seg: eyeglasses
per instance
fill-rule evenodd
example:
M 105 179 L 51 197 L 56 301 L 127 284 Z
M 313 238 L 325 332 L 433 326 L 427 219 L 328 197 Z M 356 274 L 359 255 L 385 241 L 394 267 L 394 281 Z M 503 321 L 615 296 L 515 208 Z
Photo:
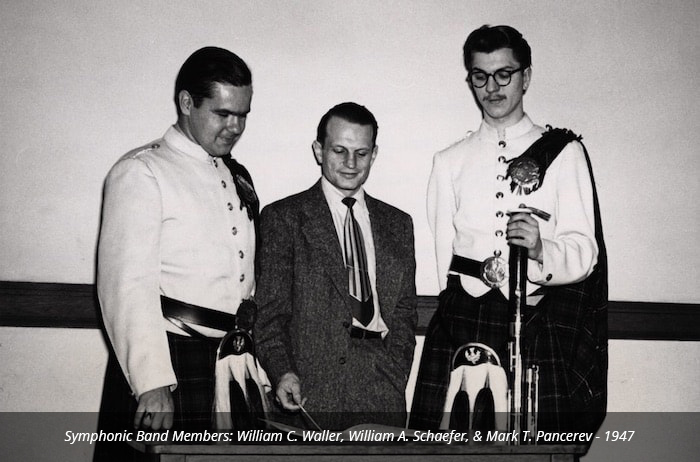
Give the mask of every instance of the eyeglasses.
M 481 88 L 488 84 L 489 77 L 493 77 L 496 84 L 500 86 L 506 86 L 510 84 L 512 75 L 525 69 L 519 68 L 514 70 L 500 69 L 492 73 L 487 73 L 480 70 L 474 71 L 469 73 L 466 80 L 470 82 L 473 87 L 477 88 Z

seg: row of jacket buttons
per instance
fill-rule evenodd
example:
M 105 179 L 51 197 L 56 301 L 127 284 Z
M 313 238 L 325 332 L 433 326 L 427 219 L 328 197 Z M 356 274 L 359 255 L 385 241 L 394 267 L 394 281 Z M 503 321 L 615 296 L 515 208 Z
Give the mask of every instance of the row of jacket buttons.
M 235 226 L 231 228 L 232 235 L 236 236 L 238 234 L 238 230 Z M 234 208 L 232 203 L 228 202 L 226 206 L 229 211 L 233 211 Z M 239 278 L 239 282 L 244 282 L 246 278 L 245 274 L 241 274 Z M 212 162 L 215 168 L 218 168 L 218 163 L 217 159 L 212 159 Z M 245 256 L 244 251 L 239 250 L 239 256 L 242 260 Z M 227 183 L 222 179 L 221 184 L 224 189 L 227 187 Z
M 496 177 L 496 180 L 500 183 L 498 187 L 502 187 L 503 183 L 506 179 L 503 174 L 499 173 Z M 498 164 L 506 164 L 506 156 L 501 155 L 497 158 Z M 494 234 L 498 238 L 502 238 L 504 231 L 500 229 L 497 229 Z M 497 210 L 495 216 L 500 219 L 504 217 L 504 212 L 501 210 Z M 501 191 L 497 191 L 495 195 L 496 199 L 501 199 L 504 197 L 504 193 Z M 508 144 L 503 140 L 498 141 L 498 146 L 503 149 Z M 494 256 L 498 257 L 502 254 L 501 250 L 497 249 L 494 252 Z

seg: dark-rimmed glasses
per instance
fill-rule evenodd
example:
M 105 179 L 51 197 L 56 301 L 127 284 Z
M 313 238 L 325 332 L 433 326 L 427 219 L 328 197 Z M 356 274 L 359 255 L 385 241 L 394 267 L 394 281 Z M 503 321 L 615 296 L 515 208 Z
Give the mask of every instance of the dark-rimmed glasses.
M 472 86 L 476 88 L 481 88 L 487 85 L 489 78 L 493 77 L 497 85 L 502 86 L 510 85 L 512 74 L 524 70 L 523 68 L 519 68 L 513 70 L 501 69 L 497 70 L 493 73 L 489 73 L 479 70 L 473 71 L 469 73 L 466 80 L 471 83 Z

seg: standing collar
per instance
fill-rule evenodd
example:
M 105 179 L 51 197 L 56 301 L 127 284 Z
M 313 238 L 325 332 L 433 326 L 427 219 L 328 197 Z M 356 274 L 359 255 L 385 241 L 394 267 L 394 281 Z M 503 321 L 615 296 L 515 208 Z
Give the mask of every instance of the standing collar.
M 189 139 L 176 125 L 172 125 L 165 133 L 164 138 L 167 143 L 175 149 L 198 160 L 206 162 L 211 162 L 212 158 L 202 147 Z
M 331 207 L 339 207 L 346 208 L 345 204 L 342 203 L 342 199 L 346 197 L 341 191 L 329 182 L 326 178 L 322 176 L 321 181 L 321 187 L 324 195 L 328 203 Z M 361 208 L 366 208 L 365 201 L 365 194 L 362 186 L 359 190 L 349 197 L 353 197 Z
M 527 114 L 524 114 L 522 118 L 515 124 L 506 128 L 505 131 L 505 141 L 511 140 L 519 137 L 529 132 L 534 127 L 533 123 Z M 491 126 L 483 119 L 479 131 L 486 138 L 498 140 L 498 133 L 497 129 Z

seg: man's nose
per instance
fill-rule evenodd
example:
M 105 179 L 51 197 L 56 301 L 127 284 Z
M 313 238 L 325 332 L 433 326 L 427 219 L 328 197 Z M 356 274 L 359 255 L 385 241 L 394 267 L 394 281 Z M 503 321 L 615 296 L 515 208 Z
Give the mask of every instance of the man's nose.
M 229 115 L 227 122 L 227 128 L 232 132 L 237 134 L 241 134 L 245 127 L 245 119 L 241 117 L 233 115 Z
M 500 89 L 500 85 L 496 82 L 495 77 L 494 75 L 487 76 L 486 90 L 489 92 L 494 92 L 499 90 Z
M 346 156 L 345 163 L 345 165 L 349 168 L 355 168 L 356 164 L 356 156 L 353 152 L 348 152 Z

